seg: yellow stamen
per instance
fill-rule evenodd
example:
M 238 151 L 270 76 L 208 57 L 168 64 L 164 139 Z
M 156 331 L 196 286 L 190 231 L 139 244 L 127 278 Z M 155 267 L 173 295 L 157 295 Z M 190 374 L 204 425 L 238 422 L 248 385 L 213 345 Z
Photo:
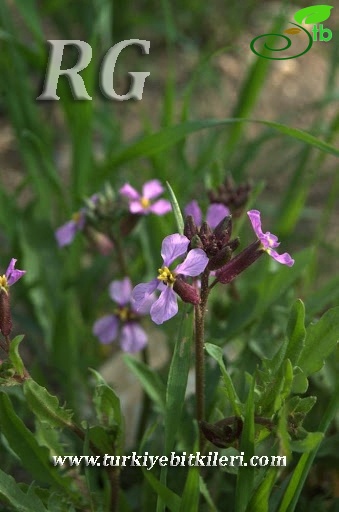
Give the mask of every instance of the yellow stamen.
M 125 307 L 121 307 L 123 308 L 119 308 L 116 312 L 117 315 L 121 321 L 121 322 L 125 322 L 128 320 L 129 316 L 129 308 Z
M 150 205 L 150 200 L 144 197 L 143 196 L 140 200 L 140 202 L 141 206 L 145 209 L 149 207 Z
M 81 215 L 79 211 L 77 212 L 76 212 L 72 214 L 72 218 L 71 218 L 74 222 L 78 223 L 80 221 L 81 217 Z
M 166 284 L 169 285 L 173 285 L 176 279 L 175 274 L 168 269 L 168 267 L 163 267 L 157 270 L 159 274 L 157 278 L 158 279 L 162 281 Z
M 2 290 L 6 292 L 7 293 L 9 289 L 8 283 L 7 281 L 7 277 L 5 275 L 1 275 L 3 276 L 0 276 L 0 290 Z

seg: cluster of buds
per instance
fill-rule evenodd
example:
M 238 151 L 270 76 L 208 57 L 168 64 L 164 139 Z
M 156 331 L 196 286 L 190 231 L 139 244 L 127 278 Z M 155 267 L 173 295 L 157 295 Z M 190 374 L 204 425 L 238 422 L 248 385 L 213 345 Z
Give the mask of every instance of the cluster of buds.
M 208 191 L 208 196 L 211 203 L 218 203 L 223 204 L 229 208 L 231 212 L 234 217 L 238 217 L 242 214 L 243 210 L 247 203 L 252 188 L 250 183 L 248 182 L 238 185 L 237 186 L 231 176 L 227 176 L 223 184 L 220 185 L 216 190 L 212 190 Z
M 184 231 L 185 236 L 190 240 L 190 244 L 189 249 L 200 248 L 205 252 L 209 260 L 207 266 L 208 270 L 213 271 L 221 268 L 231 259 L 233 251 L 235 251 L 239 245 L 239 238 L 231 239 L 232 229 L 232 219 L 230 215 L 221 220 L 214 229 L 211 228 L 208 222 L 204 221 L 200 227 L 197 226 L 192 216 L 188 215 L 185 220 Z

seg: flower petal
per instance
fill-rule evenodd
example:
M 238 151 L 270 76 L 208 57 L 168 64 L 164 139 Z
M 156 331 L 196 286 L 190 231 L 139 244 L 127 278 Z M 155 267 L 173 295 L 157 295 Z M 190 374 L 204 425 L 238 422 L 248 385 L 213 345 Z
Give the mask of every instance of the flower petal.
M 111 299 L 121 306 L 128 304 L 131 300 L 132 289 L 132 285 L 130 280 L 127 276 L 122 280 L 117 280 L 112 282 L 109 287 L 109 292 Z
M 262 230 L 261 225 L 260 212 L 256 210 L 252 210 L 247 212 L 248 215 L 252 224 L 253 230 L 254 228 L 255 233 L 263 245 L 264 249 L 274 248 L 279 246 L 278 237 L 270 232 L 263 233 Z
M 168 200 L 164 199 L 160 199 L 153 204 L 149 207 L 149 211 L 157 215 L 163 215 L 171 211 L 172 209 L 171 203 Z
M 70 244 L 73 240 L 76 234 L 81 228 L 79 228 L 78 223 L 73 220 L 70 220 L 55 231 L 55 236 L 59 247 L 62 247 Z
M 194 221 L 197 226 L 200 226 L 202 223 L 202 213 L 197 201 L 196 200 L 192 200 L 191 202 L 187 204 L 184 210 L 185 215 L 188 216 L 188 215 L 192 216 Z
M 140 351 L 146 346 L 147 342 L 147 336 L 144 330 L 138 323 L 134 322 L 130 322 L 122 327 L 120 338 L 120 343 L 121 347 L 124 352 L 134 353 Z
M 153 199 L 157 197 L 163 193 L 164 189 L 160 182 L 161 181 L 154 179 L 156 180 L 151 180 L 145 183 L 142 188 L 142 196 L 147 199 Z
M 146 209 L 141 203 L 140 200 L 132 200 L 129 205 L 129 209 L 132 214 L 147 214 L 149 210 L 148 206 Z
M 164 266 L 168 266 L 177 258 L 182 255 L 186 253 L 189 244 L 189 240 L 186 236 L 178 234 L 173 234 L 165 237 L 162 243 L 161 254 L 163 260 Z
M 139 312 L 139 310 L 145 306 L 145 304 L 149 299 L 152 294 L 157 288 L 159 284 L 159 280 L 156 278 L 148 283 L 142 283 L 138 285 L 133 289 L 132 294 L 132 299 L 131 303 L 134 311 Z
M 183 263 L 179 264 L 176 268 L 174 272 L 178 274 L 181 274 L 194 277 L 202 273 L 205 269 L 209 261 L 207 256 L 205 252 L 201 249 L 194 249 L 189 251 L 186 258 Z
M 294 262 L 294 259 L 287 252 L 280 255 L 273 249 L 268 249 L 266 252 L 275 260 L 280 263 L 289 266 L 293 266 Z
M 125 197 L 126 197 L 131 200 L 135 200 L 140 199 L 140 195 L 137 191 L 137 190 L 127 183 L 124 186 L 119 189 L 119 193 Z
M 151 317 L 154 322 L 159 325 L 176 315 L 178 311 L 177 296 L 171 287 L 167 286 L 165 290 L 161 293 L 158 299 L 152 306 L 150 312 Z
M 17 259 L 12 258 L 9 264 L 5 274 L 7 281 L 8 286 L 12 285 L 20 279 L 26 272 L 27 271 L 21 270 L 19 270 L 14 268 L 17 261 Z
M 254 231 L 257 236 L 260 240 L 263 236 L 263 234 L 261 226 L 261 215 L 259 211 L 257 210 L 251 210 L 246 213 L 249 217 Z
M 224 205 L 220 203 L 214 203 L 209 206 L 207 211 L 206 220 L 210 227 L 213 229 L 226 217 L 230 215 L 230 210 Z
M 115 340 L 117 336 L 118 331 L 119 321 L 117 317 L 113 315 L 108 315 L 103 317 L 96 321 L 93 327 L 92 331 L 94 335 L 98 337 L 100 342 L 103 344 L 108 344 Z

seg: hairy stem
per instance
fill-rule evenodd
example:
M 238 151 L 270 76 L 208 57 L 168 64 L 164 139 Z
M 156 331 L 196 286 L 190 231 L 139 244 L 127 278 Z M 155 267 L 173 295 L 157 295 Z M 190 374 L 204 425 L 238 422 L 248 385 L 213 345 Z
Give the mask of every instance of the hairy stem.
M 204 337 L 205 335 L 204 330 L 206 306 L 209 292 L 208 282 L 209 270 L 205 270 L 201 279 L 201 289 L 200 304 L 195 306 L 195 360 L 196 404 L 196 417 L 198 424 L 205 419 L 205 367 L 204 344 Z M 199 445 L 201 451 L 205 441 L 201 431 L 199 437 Z

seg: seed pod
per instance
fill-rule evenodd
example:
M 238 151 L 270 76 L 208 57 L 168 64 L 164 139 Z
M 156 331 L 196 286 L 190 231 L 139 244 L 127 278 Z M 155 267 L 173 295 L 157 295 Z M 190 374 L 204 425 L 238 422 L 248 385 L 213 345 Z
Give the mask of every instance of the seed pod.
M 2 289 L 0 292 L 0 329 L 2 333 L 5 337 L 9 336 L 12 329 L 12 323 L 10 307 L 10 297 L 9 293 Z

